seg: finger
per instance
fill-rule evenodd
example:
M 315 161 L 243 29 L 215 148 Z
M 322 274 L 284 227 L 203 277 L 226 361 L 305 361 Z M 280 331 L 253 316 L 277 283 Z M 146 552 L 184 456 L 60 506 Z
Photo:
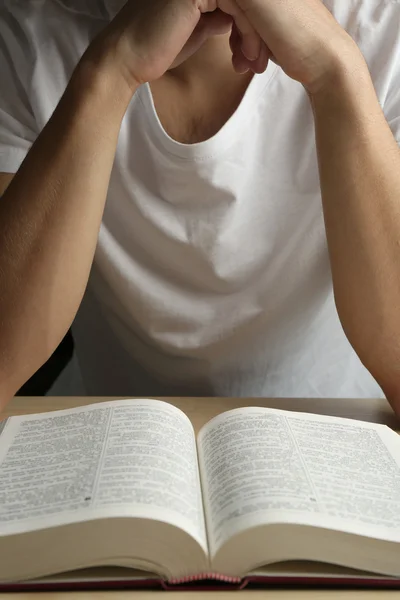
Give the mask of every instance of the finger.
M 260 56 L 262 42 L 259 35 L 250 23 L 241 9 L 240 9 L 235 0 L 218 0 L 218 7 L 224 12 L 232 16 L 237 28 L 240 33 L 241 41 L 241 49 L 244 56 L 250 61 L 255 60 Z
M 232 53 L 232 63 L 234 68 L 237 73 L 242 74 L 246 73 L 249 69 L 247 60 L 244 56 L 241 49 L 241 45 L 242 41 L 239 32 L 235 23 L 234 23 L 231 34 L 230 39 L 230 46 Z
M 232 54 L 234 54 L 238 52 L 241 48 L 241 41 L 242 43 L 241 37 L 235 22 L 234 21 L 232 28 L 230 38 L 230 47 Z
M 210 34 L 217 35 L 221 33 L 227 33 L 232 26 L 233 22 L 233 17 L 217 9 L 213 12 L 209 13 L 203 13 L 200 22 L 207 30 Z
M 270 53 L 264 42 L 262 42 L 260 55 L 256 61 L 249 61 L 243 54 L 241 50 L 241 37 L 236 25 L 235 23 L 232 28 L 230 39 L 230 46 L 233 57 L 233 64 L 236 72 L 243 73 L 247 72 L 249 69 L 258 74 L 262 73 L 266 70 L 268 63 Z
M 239 74 L 243 74 L 247 73 L 250 69 L 248 63 L 248 61 L 241 52 L 232 55 L 232 62 L 234 70 Z
M 251 68 L 254 72 L 259 74 L 264 72 L 267 68 L 268 64 L 271 54 L 268 48 L 264 42 L 262 42 L 260 54 L 257 60 L 250 62 Z

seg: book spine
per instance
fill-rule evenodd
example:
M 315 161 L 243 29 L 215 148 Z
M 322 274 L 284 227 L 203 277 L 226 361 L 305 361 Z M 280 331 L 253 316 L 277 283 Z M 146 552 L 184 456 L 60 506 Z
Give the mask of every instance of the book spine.
M 240 584 L 242 580 L 238 577 L 234 577 L 228 576 L 222 574 L 210 572 L 211 573 L 204 573 L 183 577 L 184 578 L 170 579 L 168 582 L 169 585 L 179 585 L 196 582 L 209 581 L 216 581 L 233 584 Z

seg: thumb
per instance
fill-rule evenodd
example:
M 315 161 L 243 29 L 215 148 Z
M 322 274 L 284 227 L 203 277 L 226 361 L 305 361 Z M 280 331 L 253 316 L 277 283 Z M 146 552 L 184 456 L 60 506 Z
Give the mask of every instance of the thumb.
M 202 14 L 199 24 L 199 26 L 206 28 L 208 32 L 212 35 L 224 34 L 229 32 L 233 24 L 233 18 L 229 15 L 218 9 L 212 12 Z

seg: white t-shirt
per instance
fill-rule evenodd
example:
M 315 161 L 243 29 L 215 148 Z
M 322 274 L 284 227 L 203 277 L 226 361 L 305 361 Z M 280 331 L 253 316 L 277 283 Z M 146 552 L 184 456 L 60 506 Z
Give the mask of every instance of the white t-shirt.
M 335 307 L 323 217 L 312 109 L 303 87 L 286 76 L 272 61 L 265 73 L 254 78 L 237 112 L 211 140 L 192 145 L 179 144 L 165 133 L 155 111 L 149 86 L 142 86 L 132 100 L 122 124 L 97 250 L 88 288 L 73 328 L 84 383 L 88 394 L 307 397 L 382 397 L 382 391 L 361 363 L 344 335 Z M 125 0 L 0 0 L 0 172 L 15 172 L 53 112 L 78 61 L 92 39 L 112 17 Z M 400 141 L 400 3 L 395 0 L 325 0 L 330 11 L 358 43 L 370 67 L 377 93 L 395 137 Z

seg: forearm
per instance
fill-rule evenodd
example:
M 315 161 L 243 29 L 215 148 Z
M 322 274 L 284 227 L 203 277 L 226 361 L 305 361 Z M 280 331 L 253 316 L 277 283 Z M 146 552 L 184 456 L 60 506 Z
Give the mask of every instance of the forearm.
M 396 409 L 400 409 L 400 151 L 382 112 L 365 63 L 360 56 L 359 66 L 351 73 L 341 73 L 334 85 L 311 99 L 314 112 L 323 204 L 337 310 L 347 337 L 362 361 L 376 379 Z
M 71 324 L 84 293 L 91 267 L 104 207 L 122 119 L 131 98 L 127 90 L 115 83 L 109 70 L 94 72 L 92 64 L 82 62 L 77 68 L 65 93 L 49 122 L 37 140 L 0 202 L 0 407 L 50 356 Z

